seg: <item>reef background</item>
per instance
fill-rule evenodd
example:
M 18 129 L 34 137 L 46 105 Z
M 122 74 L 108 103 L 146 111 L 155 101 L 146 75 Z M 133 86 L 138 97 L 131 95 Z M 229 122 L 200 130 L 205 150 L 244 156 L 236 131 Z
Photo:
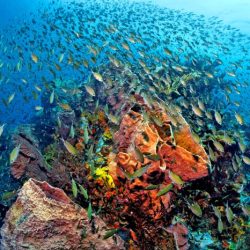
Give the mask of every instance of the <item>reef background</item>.
M 216 123 L 213 131 L 214 135 L 206 138 L 206 132 L 211 134 L 210 128 L 205 131 L 205 127 L 208 127 L 207 118 L 198 119 L 194 114 L 190 116 L 188 110 L 183 111 L 183 117 L 178 115 L 179 111 L 173 107 L 171 101 L 169 103 L 167 94 L 162 94 L 159 99 L 158 93 L 153 94 L 151 99 L 144 95 L 140 96 L 140 90 L 152 83 L 145 77 L 144 70 L 141 74 L 134 65 L 130 67 L 125 66 L 118 62 L 119 66 L 114 66 L 117 62 L 112 60 L 103 63 L 104 54 L 97 58 L 96 66 L 102 75 L 96 76 L 90 69 L 84 70 L 84 74 L 77 72 L 79 66 L 76 62 L 73 69 L 62 70 L 56 66 L 61 78 L 55 78 L 48 82 L 48 92 L 39 91 L 39 96 L 32 95 L 28 103 L 23 101 L 23 95 L 34 93 L 34 85 L 36 82 L 36 66 L 30 67 L 32 70 L 27 74 L 22 75 L 18 69 L 20 65 L 14 70 L 13 75 L 27 79 L 30 81 L 25 88 L 24 94 L 21 95 L 16 89 L 15 78 L 10 77 L 10 81 L 6 81 L 1 86 L 2 90 L 0 94 L 0 99 L 5 99 L 15 92 L 15 98 L 11 105 L 4 105 L 4 102 L 0 102 L 0 124 L 7 124 L 8 128 L 8 137 L 5 133 L 1 138 L 0 150 L 2 154 L 0 159 L 1 165 L 0 174 L 0 191 L 2 199 L 1 208 L 2 217 L 4 217 L 6 212 L 10 205 L 17 199 L 12 209 L 8 214 L 8 221 L 3 228 L 3 232 L 5 243 L 12 244 L 13 239 L 9 236 L 13 234 L 9 232 L 8 223 L 10 224 L 14 221 L 15 226 L 24 225 L 27 227 L 20 230 L 32 234 L 32 230 L 26 230 L 37 226 L 36 221 L 30 214 L 40 213 L 44 207 L 48 208 L 46 216 L 43 217 L 43 213 L 39 214 L 43 220 L 41 225 L 52 215 L 49 206 L 57 205 L 57 200 L 65 202 L 72 213 L 72 219 L 75 215 L 77 221 L 86 220 L 86 224 L 95 217 L 99 219 L 98 214 L 102 215 L 107 226 L 99 221 L 102 228 L 100 235 L 105 238 L 105 231 L 111 227 L 115 234 L 119 231 L 121 238 L 132 240 L 131 247 L 139 242 L 143 241 L 144 234 L 138 226 L 142 222 L 135 219 L 140 219 L 141 211 L 136 217 L 137 208 L 141 205 L 135 202 L 134 207 L 129 205 L 134 201 L 147 202 L 153 207 L 149 209 L 145 204 L 143 209 L 146 215 L 153 219 L 152 224 L 148 223 L 143 220 L 149 233 L 153 235 L 153 240 L 154 244 L 160 242 L 164 244 L 161 237 L 155 231 L 156 226 L 155 221 L 159 222 L 158 226 L 161 231 L 165 231 L 166 238 L 170 239 L 169 234 L 173 234 L 172 240 L 175 240 L 178 244 L 187 246 L 187 241 L 188 229 L 180 223 L 187 222 L 191 217 L 190 222 L 193 226 L 202 217 L 199 210 L 194 208 L 195 212 L 191 213 L 189 202 L 198 202 L 198 205 L 202 207 L 206 220 L 210 222 L 210 215 L 213 220 L 212 224 L 215 229 L 217 226 L 217 216 L 219 221 L 221 220 L 212 207 L 220 207 L 226 227 L 222 235 L 217 238 L 225 245 L 229 244 L 226 237 L 227 232 L 235 236 L 236 239 L 245 234 L 249 225 L 244 224 L 243 216 L 235 217 L 235 223 L 238 225 L 242 224 L 244 228 L 242 231 L 240 225 L 236 229 L 232 227 L 232 223 L 227 223 L 225 213 L 227 201 L 234 206 L 234 214 L 242 214 L 239 203 L 240 198 L 245 199 L 249 201 L 247 197 L 240 197 L 242 184 L 245 180 L 241 172 L 242 168 L 234 169 L 231 163 L 234 155 L 241 155 L 238 143 L 227 142 L 221 129 L 226 128 L 229 134 L 236 140 L 237 137 L 234 133 L 237 128 L 244 130 L 246 134 L 245 140 L 249 143 L 250 134 L 250 129 L 248 125 L 250 124 L 249 112 L 250 100 L 249 96 L 250 92 L 249 81 L 249 61 L 245 61 L 247 53 L 242 54 L 237 52 L 241 50 L 237 45 L 237 41 L 232 38 L 232 43 L 229 47 L 234 56 L 229 58 L 223 57 L 223 53 L 219 55 L 219 59 L 227 62 L 240 60 L 242 68 L 247 68 L 247 71 L 241 70 L 239 76 L 239 81 L 248 83 L 247 87 L 234 88 L 242 94 L 230 94 L 231 101 L 236 101 L 240 103 L 240 107 L 223 106 L 223 101 L 217 106 L 216 100 L 222 99 L 223 93 L 212 88 L 212 102 L 213 106 L 208 107 L 216 114 L 215 110 L 223 109 L 223 125 Z M 26 1 L 16 4 L 13 0 L 8 6 L 4 3 L 0 2 L 0 12 L 4 13 L 1 17 L 2 21 L 0 27 L 1 33 L 10 38 L 15 35 L 18 42 L 18 35 L 14 32 L 19 29 L 19 20 L 24 20 L 31 28 L 32 34 L 32 23 L 36 24 L 40 22 L 36 18 L 35 14 L 41 3 L 46 9 L 52 1 L 35 1 L 33 5 L 30 5 L 30 1 Z M 213 15 L 220 13 L 219 7 L 215 12 L 215 6 L 210 2 L 209 8 L 198 4 L 194 0 L 191 5 L 177 5 L 178 1 L 174 4 L 169 1 L 169 5 L 165 3 L 164 7 L 168 7 L 185 11 L 176 13 L 182 13 L 192 11 L 196 14 L 204 14 L 208 22 L 214 19 Z M 202 75 L 196 74 L 199 71 L 184 75 L 185 68 L 173 66 L 172 71 L 170 75 L 179 81 L 181 80 L 194 83 L 195 88 L 194 93 L 202 93 L 202 86 L 199 90 L 199 82 L 197 79 Z M 178 203 L 174 205 L 180 209 L 174 209 L 173 213 L 178 210 L 178 214 L 183 214 L 184 219 L 179 221 L 174 221 L 170 227 L 164 228 L 159 220 L 163 214 L 158 210 L 162 211 L 162 204 L 168 210 L 170 217 L 164 217 L 166 223 L 171 223 L 170 220 L 172 210 L 169 204 L 177 197 Z M 206 147 L 206 150 L 211 147 L 215 153 L 215 170 L 212 175 L 208 175 L 208 169 L 204 168 L 204 162 L 208 164 L 207 154 L 203 155 L 204 148 L 200 149 L 200 138 L 194 143 L 195 133 L 191 135 L 191 131 L 197 133 L 203 137 L 202 146 Z M 76 82 L 76 87 L 71 91 L 79 91 L 83 93 L 77 102 L 72 101 L 74 97 L 70 95 L 65 95 L 65 101 L 64 106 L 51 100 L 52 92 L 58 100 L 63 96 L 62 87 L 73 86 Z M 235 32 L 241 34 L 241 33 L 250 35 L 247 24 L 249 20 L 242 20 L 243 12 L 241 16 L 241 21 L 234 26 L 235 21 L 240 19 L 224 20 L 224 25 L 230 24 L 235 28 Z M 164 157 L 170 155 L 175 157 L 176 153 L 178 159 L 186 164 L 177 163 L 175 167 L 175 160 L 171 160 L 174 172 L 178 173 L 177 177 L 175 176 L 169 179 L 171 172 L 168 165 L 167 170 L 158 170 L 162 166 L 162 162 L 169 163 Z M 9 154 L 13 147 L 18 145 L 22 145 L 18 159 L 11 165 L 11 176 L 9 166 L 5 159 L 9 159 Z M 121 204 L 125 211 L 126 216 L 131 212 L 131 216 L 119 218 L 119 212 L 115 213 L 108 213 L 113 211 L 113 207 L 109 208 L 110 203 L 106 201 L 115 198 L 112 206 L 116 207 Z M 228 118 L 234 116 L 234 112 L 239 112 L 244 118 L 244 125 L 241 126 L 234 121 L 230 122 Z M 29 177 L 42 181 L 45 181 L 57 188 L 62 188 L 65 192 L 59 191 L 45 183 L 41 183 L 30 179 L 23 187 L 17 198 L 17 191 Z M 158 191 L 170 187 L 172 190 L 164 198 L 158 195 Z M 232 16 L 228 8 L 223 8 L 218 20 L 224 17 Z M 74 184 L 78 189 L 80 184 L 87 189 L 88 195 L 83 191 L 78 191 L 78 197 L 75 193 Z M 111 235 L 106 243 L 116 244 L 115 239 L 119 242 L 120 238 L 115 236 Z M 176 97 L 173 85 L 169 93 L 169 100 L 174 101 Z M 79 90 L 77 84 L 81 84 L 87 81 L 89 76 L 88 86 L 93 88 L 86 90 L 83 84 Z M 242 5 L 246 10 L 247 8 L 244 1 L 235 5 L 230 5 L 231 10 Z M 220 141 L 223 145 L 223 150 L 219 150 L 214 144 L 214 140 Z M 216 46 L 212 47 L 204 57 L 208 57 L 216 52 Z M 104 82 L 97 79 L 103 76 L 103 80 L 109 82 L 110 86 L 103 87 L 100 82 Z M 44 106 L 44 113 L 39 115 L 34 108 Z M 249 177 L 249 166 L 244 166 L 244 172 L 247 180 Z M 37 206 L 35 210 L 24 201 L 35 202 Z M 165 72 L 160 66 L 156 75 L 164 76 Z M 190 172 L 185 176 L 182 166 L 189 167 Z M 119 189 L 120 195 L 118 196 L 115 191 L 111 191 L 115 184 Z M 161 85 L 151 86 L 151 94 L 155 89 L 160 90 Z M 25 54 L 22 61 L 31 60 L 30 56 Z M 227 70 L 225 65 L 218 69 L 220 73 Z M 96 217 L 89 212 L 91 203 Z M 162 7 L 164 2 L 150 1 Z M 145 201 L 139 201 L 142 193 L 146 196 Z M 122 220 L 117 222 L 118 226 L 111 223 L 117 218 Z M 209 184 L 208 190 L 202 185 L 203 181 Z M 72 200 L 83 207 L 80 209 L 74 204 L 72 204 Z M 7 71 L 2 71 L 5 81 L 7 77 Z M 187 182 L 184 189 L 181 190 L 183 180 Z M 248 193 L 250 189 L 249 184 L 244 186 L 245 189 Z M 199 180 L 193 184 L 187 183 L 205 177 L 205 179 Z M 145 242 L 149 243 L 152 240 L 147 235 Z M 143 62 L 139 60 L 142 67 L 146 72 L 148 68 L 143 66 Z M 149 144 L 149 148 L 145 149 L 142 142 Z M 73 104 L 72 109 L 65 106 L 67 103 Z M 69 150 L 65 145 L 75 146 L 75 148 Z M 147 158 L 151 165 L 150 168 L 144 160 Z M 38 55 L 44 60 L 46 53 Z M 212 198 L 206 196 L 207 192 L 212 193 Z M 194 239 L 201 237 L 194 232 Z M 178 85 L 177 89 L 184 91 L 184 88 Z M 74 130 L 74 136 L 71 136 L 71 130 L 72 126 Z M 250 157 L 249 144 L 246 153 Z M 83 231 L 91 231 L 91 228 L 83 228 Z M 45 204 L 39 200 L 39 197 L 43 197 Z M 207 223 L 203 220 L 203 231 Z M 190 200 L 182 200 L 182 197 L 188 197 Z M 232 86 L 237 83 L 230 79 Z M 130 124 L 131 130 L 127 129 L 127 124 Z M 132 176 L 126 176 L 123 172 L 124 171 Z M 151 203 L 151 199 L 156 202 L 153 206 Z M 160 100 L 160 106 L 154 104 Z M 113 163 L 113 172 L 109 169 Z M 215 192 L 209 188 L 215 186 Z M 57 1 L 63 6 L 64 1 Z M 213 78 L 208 76 L 208 83 Z M 209 90 L 209 83 L 204 88 Z M 184 129 L 188 127 L 189 124 L 192 130 Z M 177 53 L 175 47 L 170 49 Z M 126 91 L 134 88 L 135 86 L 135 91 Z M 192 103 L 192 99 L 188 99 L 190 105 Z M 33 196 L 28 196 L 29 192 L 33 193 Z M 31 12 L 33 14 L 28 16 L 27 12 Z M 75 32 L 76 37 L 82 37 Z M 50 78 L 50 73 L 44 75 Z M 115 80 L 109 80 L 116 75 Z M 198 127 L 196 123 L 196 120 L 200 122 Z M 202 193 L 197 192 L 202 187 Z M 75 80 L 70 79 L 74 74 Z M 109 104 L 109 111 L 105 110 Z M 131 219 L 135 220 L 135 223 L 131 223 Z M 66 231 L 67 238 L 70 231 Z M 220 196 L 216 197 L 217 193 L 221 195 L 223 199 Z M 127 143 L 132 141 L 131 145 L 127 145 Z M 50 121 L 47 126 L 45 121 Z M 183 146 L 183 141 L 188 144 Z M 37 70 L 39 77 L 41 72 Z M 169 106 L 169 112 L 165 112 Z M 187 117 L 187 125 L 184 119 Z M 217 231 L 213 229 L 215 236 Z M 226 200 L 227 195 L 231 198 Z M 76 147 L 78 152 L 74 153 Z M 123 137 L 127 132 L 128 136 Z M 72 144 L 65 144 L 65 141 Z M 134 142 L 132 138 L 137 138 Z M 176 141 L 178 146 L 176 151 Z M 196 163 L 198 167 L 192 165 Z M 61 210 L 57 213 L 61 215 Z M 122 229 L 121 225 L 126 225 Z M 95 233 L 93 237 L 98 237 Z M 207 240 L 212 240 L 208 236 Z M 43 127 L 44 130 L 38 131 Z M 182 180 L 177 179 L 181 176 Z M 121 109 L 121 112 L 115 112 Z M 39 122 L 42 126 L 39 128 Z M 172 180 L 174 185 L 170 184 Z M 187 188 L 190 184 L 190 190 Z M 88 209 L 88 215 L 85 209 Z M 121 167 L 122 171 L 118 172 Z M 233 185 L 235 180 L 236 186 Z M 104 211 L 99 210 L 101 207 Z M 240 158 L 237 162 L 241 162 Z M 53 45 L 48 44 L 48 47 Z M 126 104 L 124 109 L 123 104 Z M 126 224 L 129 220 L 129 225 Z M 85 232 L 80 233 L 85 235 Z M 234 232 L 231 228 L 235 229 Z M 46 232 L 45 229 L 42 233 Z M 185 106 L 185 103 L 181 105 Z M 153 184 L 153 189 L 151 190 Z

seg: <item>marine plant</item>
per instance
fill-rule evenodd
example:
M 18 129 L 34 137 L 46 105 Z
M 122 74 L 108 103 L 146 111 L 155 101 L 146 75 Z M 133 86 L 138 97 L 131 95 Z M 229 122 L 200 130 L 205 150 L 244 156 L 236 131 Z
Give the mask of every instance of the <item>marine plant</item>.
M 53 143 L 47 146 L 44 150 L 44 152 L 43 157 L 47 166 L 47 167 L 51 169 L 53 165 L 53 161 L 56 161 L 58 157 L 58 146 L 56 142 Z

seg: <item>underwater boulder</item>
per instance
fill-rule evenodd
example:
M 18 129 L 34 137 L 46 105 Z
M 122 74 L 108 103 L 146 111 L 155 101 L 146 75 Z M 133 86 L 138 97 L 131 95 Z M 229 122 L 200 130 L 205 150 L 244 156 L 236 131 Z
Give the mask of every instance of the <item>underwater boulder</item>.
M 70 132 L 70 128 L 73 123 L 74 123 L 75 119 L 75 112 L 73 111 L 62 111 L 58 113 L 58 118 L 57 118 L 60 123 L 59 130 L 58 132 L 61 138 L 67 139 L 68 136 Z
M 48 179 L 45 172 L 46 168 L 45 163 L 36 143 L 35 142 L 34 138 L 30 138 L 27 134 L 21 133 L 16 133 L 13 138 L 15 143 L 15 145 L 20 145 L 20 151 L 17 158 L 13 163 L 11 166 L 11 174 L 12 174 L 14 178 L 19 179 L 24 176 L 28 177 L 29 178 L 35 178 L 39 180 L 46 181 L 48 181 Z
M 70 165 L 70 161 L 67 161 L 67 167 L 59 162 L 52 159 L 51 165 L 50 167 L 45 157 L 41 154 L 38 144 L 36 142 L 35 138 L 24 133 L 18 133 L 13 136 L 13 138 L 15 145 L 20 145 L 20 151 L 16 160 L 12 163 L 11 168 L 11 173 L 14 178 L 17 179 L 33 178 L 40 181 L 45 181 L 54 186 L 59 187 L 64 189 L 67 185 L 70 186 L 71 180 L 70 176 L 69 171 L 74 171 L 74 169 L 69 168 L 78 164 L 73 163 Z M 58 152 L 57 148 L 53 145 L 47 149 L 46 148 L 46 153 L 50 155 L 53 154 L 53 151 Z
M 9 250 L 16 249 L 38 249 L 42 250 L 57 249 L 89 249 L 93 247 L 96 249 L 124 249 L 122 240 L 117 235 L 112 238 L 104 239 L 103 238 L 107 230 L 106 224 L 100 218 L 96 217 L 90 222 L 86 210 L 76 205 L 61 189 L 52 187 L 46 182 L 41 182 L 34 179 L 29 179 L 23 186 L 16 201 L 8 211 L 5 218 L 4 224 L 1 230 L 2 241 L 1 244 L 2 249 Z M 114 239 L 116 236 L 116 242 Z

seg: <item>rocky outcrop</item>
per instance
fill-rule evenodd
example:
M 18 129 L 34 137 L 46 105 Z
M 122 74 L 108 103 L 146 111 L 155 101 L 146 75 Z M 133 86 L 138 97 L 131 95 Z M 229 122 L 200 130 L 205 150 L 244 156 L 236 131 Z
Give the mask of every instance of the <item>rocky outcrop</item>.
M 72 170 L 70 166 L 76 167 L 74 168 L 79 169 L 79 163 L 72 162 L 72 158 L 68 159 L 66 153 L 64 163 L 67 164 L 67 167 L 63 164 L 56 160 L 52 159 L 53 166 L 49 167 L 40 151 L 39 147 L 34 136 L 28 135 L 28 133 L 23 132 L 21 133 L 17 133 L 13 135 L 13 140 L 16 146 L 20 144 L 20 151 L 18 156 L 11 166 L 11 172 L 12 176 L 16 179 L 26 179 L 33 178 L 40 181 L 45 181 L 56 187 L 59 187 L 65 190 L 70 188 L 71 184 L 70 171 Z M 54 151 L 58 149 L 47 147 L 46 152 L 50 151 Z M 83 173 L 83 171 L 80 172 Z
M 52 187 L 46 182 L 40 182 L 30 178 L 23 186 L 16 201 L 7 213 L 4 224 L 1 230 L 2 241 L 1 244 L 1 249 L 8 250 L 34 249 L 39 250 L 57 250 L 61 249 L 65 250 L 84 249 L 98 249 L 102 250 L 109 249 L 124 249 L 123 242 L 119 236 L 113 236 L 113 238 L 103 239 L 106 232 L 108 230 L 105 224 L 100 218 L 96 217 L 89 222 L 87 212 L 82 208 L 73 203 L 69 197 L 60 189 Z
M 20 151 L 18 156 L 16 160 L 12 165 L 11 168 L 11 172 L 13 176 L 17 179 L 19 179 L 24 176 L 31 178 L 35 178 L 39 180 L 48 181 L 45 171 L 46 171 L 45 163 L 36 143 L 34 139 L 29 137 L 26 133 L 17 133 L 13 138 L 15 145 L 20 145 Z

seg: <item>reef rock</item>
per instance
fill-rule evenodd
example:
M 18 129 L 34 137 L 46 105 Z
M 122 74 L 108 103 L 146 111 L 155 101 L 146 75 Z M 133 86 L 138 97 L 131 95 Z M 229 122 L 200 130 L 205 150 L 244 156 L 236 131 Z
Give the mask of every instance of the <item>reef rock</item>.
M 58 113 L 58 120 L 60 120 L 61 124 L 58 132 L 60 136 L 61 137 L 65 139 L 68 137 L 70 130 L 70 128 L 75 119 L 75 115 L 74 111 L 63 111 Z
M 103 237 L 107 230 L 106 224 L 100 218 L 96 217 L 90 222 L 88 219 L 87 212 L 82 208 L 73 203 L 67 195 L 60 189 L 52 187 L 46 182 L 40 182 L 30 178 L 23 186 L 16 201 L 7 213 L 4 224 L 1 230 L 2 241 L 0 246 L 5 250 L 18 250 L 22 249 L 57 250 L 61 249 L 65 250 L 84 249 L 98 249 L 102 250 L 109 249 L 124 249 L 123 242 L 119 236 L 114 236 L 104 240 Z
M 19 134 L 14 135 L 14 141 L 16 145 L 21 145 L 19 154 L 16 160 L 12 165 L 11 168 L 11 172 L 13 176 L 17 179 L 19 179 L 25 175 L 27 177 L 31 178 L 35 178 L 39 180 L 48 181 L 45 171 L 46 169 L 44 161 L 42 156 L 39 150 L 38 151 L 38 146 L 35 142 L 35 140 L 31 139 L 27 134 L 21 133 L 17 133 Z
M 21 145 L 19 154 L 15 162 L 11 166 L 11 173 L 14 178 L 19 179 L 23 177 L 28 179 L 33 178 L 40 181 L 46 181 L 54 186 L 59 187 L 64 189 L 67 186 L 71 186 L 71 180 L 69 172 L 72 169 L 67 169 L 66 166 L 57 161 L 53 162 L 53 168 L 48 168 L 45 162 L 44 158 L 39 149 L 39 147 L 34 137 L 30 136 L 26 133 L 22 132 L 23 133 L 18 133 L 13 136 L 13 140 L 16 145 Z M 71 161 L 65 162 L 67 163 Z

